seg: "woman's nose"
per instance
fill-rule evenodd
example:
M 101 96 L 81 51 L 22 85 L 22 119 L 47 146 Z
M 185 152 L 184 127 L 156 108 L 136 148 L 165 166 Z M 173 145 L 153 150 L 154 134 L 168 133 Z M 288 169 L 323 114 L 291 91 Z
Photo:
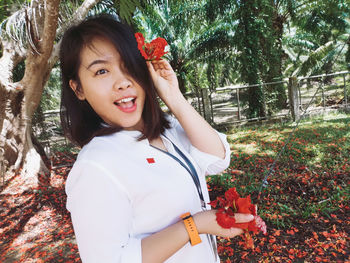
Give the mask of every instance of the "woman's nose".
M 123 76 L 119 76 L 116 80 L 114 84 L 114 89 L 117 90 L 123 90 L 128 88 L 132 86 L 132 83 L 127 77 Z

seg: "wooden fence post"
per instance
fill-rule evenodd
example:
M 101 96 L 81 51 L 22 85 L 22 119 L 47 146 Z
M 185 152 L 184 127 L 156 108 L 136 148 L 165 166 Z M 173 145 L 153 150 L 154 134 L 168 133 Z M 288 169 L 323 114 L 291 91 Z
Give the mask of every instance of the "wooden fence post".
M 345 106 L 346 108 L 348 103 L 347 98 L 347 89 L 346 84 L 345 73 L 343 76 L 344 90 L 344 98 Z
M 321 79 L 321 83 L 319 85 L 321 86 L 322 96 L 322 103 L 324 109 L 326 106 L 325 96 L 324 85 L 325 81 L 323 76 Z
M 236 88 L 237 103 L 238 111 L 238 120 L 241 120 L 241 116 L 240 101 L 239 94 L 239 90 L 240 89 Z
M 208 92 L 208 89 L 204 88 L 202 89 L 201 90 L 202 100 L 203 106 L 204 118 L 205 118 L 207 122 L 212 123 L 211 111 L 210 106 L 210 100 Z
M 268 115 L 267 110 L 267 105 L 265 93 L 265 88 L 263 83 L 261 86 L 261 89 L 263 97 L 263 109 L 264 113 L 262 114 L 265 116 L 258 116 L 261 117 L 265 117 L 263 118 L 264 120 L 267 116 Z
M 289 105 L 293 120 L 295 121 L 299 120 L 300 116 L 299 108 L 298 89 L 298 81 L 296 77 L 290 77 L 289 80 L 288 87 Z

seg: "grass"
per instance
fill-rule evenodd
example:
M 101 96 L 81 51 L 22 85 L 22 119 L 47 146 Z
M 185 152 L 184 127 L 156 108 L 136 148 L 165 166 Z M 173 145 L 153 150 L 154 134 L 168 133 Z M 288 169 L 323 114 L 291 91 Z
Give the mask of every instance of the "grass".
M 283 244 L 283 240 L 270 241 L 261 243 L 265 237 L 258 236 L 255 242 L 260 242 L 255 253 L 245 253 L 244 247 L 231 242 L 227 246 L 227 240 L 219 238 L 219 246 L 224 246 L 219 250 L 223 251 L 222 256 L 227 262 L 243 260 L 255 262 L 270 260 L 278 262 L 283 262 L 294 259 L 311 262 L 317 261 L 332 262 L 349 260 L 349 245 L 338 250 L 329 244 L 335 244 L 341 240 L 349 242 L 349 222 L 350 174 L 350 114 L 339 113 L 302 120 L 284 152 L 276 163 L 275 170 L 268 179 L 268 185 L 262 188 L 262 181 L 277 154 L 285 144 L 296 123 L 288 123 L 282 126 L 278 125 L 232 129 L 228 134 L 228 138 L 231 145 L 232 154 L 231 165 L 223 174 L 210 177 L 208 183 L 212 199 L 221 194 L 230 187 L 236 187 L 239 193 L 244 196 L 250 194 L 254 202 L 258 204 L 260 216 L 267 222 L 271 235 L 275 230 L 285 234 L 284 241 L 290 239 L 289 244 Z M 322 255 L 310 254 L 310 248 L 304 243 L 307 233 L 318 245 L 326 245 Z M 333 240 L 329 239 L 325 241 L 314 238 L 312 232 L 316 233 L 332 231 L 332 226 L 336 226 L 339 236 Z M 290 237 L 286 232 L 295 228 L 300 233 Z M 292 256 L 288 253 L 288 249 L 299 247 Z M 260 189 L 262 189 L 262 198 L 257 199 Z M 232 249 L 232 253 L 224 253 Z M 317 224 L 317 230 L 312 224 Z M 343 240 L 340 236 L 347 236 Z

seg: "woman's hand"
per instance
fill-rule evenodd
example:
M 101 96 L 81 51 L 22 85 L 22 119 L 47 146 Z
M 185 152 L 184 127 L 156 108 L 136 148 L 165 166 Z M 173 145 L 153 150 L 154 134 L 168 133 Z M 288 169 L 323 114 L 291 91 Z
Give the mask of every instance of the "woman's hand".
M 243 233 L 243 230 L 239 228 L 233 228 L 227 229 L 223 228 L 217 223 L 216 218 L 216 214 L 217 210 L 210 210 L 197 213 L 193 216 L 199 234 L 210 234 L 222 237 L 227 237 L 231 238 Z M 235 213 L 235 219 L 237 223 L 245 223 L 254 220 L 254 216 L 250 214 Z
M 170 103 L 179 98 L 183 97 L 179 88 L 178 81 L 175 73 L 168 61 L 163 59 L 158 60 L 146 61 L 147 65 L 156 88 L 157 92 L 160 97 L 167 105 L 169 107 L 168 103 Z

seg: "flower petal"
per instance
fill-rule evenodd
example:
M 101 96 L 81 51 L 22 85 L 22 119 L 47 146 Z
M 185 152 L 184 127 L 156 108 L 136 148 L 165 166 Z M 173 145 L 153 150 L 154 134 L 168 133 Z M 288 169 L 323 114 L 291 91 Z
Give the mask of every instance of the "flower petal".
M 222 227 L 228 229 L 232 227 L 235 223 L 235 218 L 233 217 L 228 216 L 226 213 L 218 212 L 216 214 L 216 219 L 218 224 Z
M 245 213 L 250 214 L 252 213 L 251 208 L 251 199 L 249 195 L 245 198 L 239 198 L 236 200 L 236 204 L 238 212 L 241 213 Z
M 228 202 L 232 202 L 238 199 L 239 198 L 239 194 L 237 192 L 235 187 L 233 187 L 229 189 L 225 192 L 225 197 Z

